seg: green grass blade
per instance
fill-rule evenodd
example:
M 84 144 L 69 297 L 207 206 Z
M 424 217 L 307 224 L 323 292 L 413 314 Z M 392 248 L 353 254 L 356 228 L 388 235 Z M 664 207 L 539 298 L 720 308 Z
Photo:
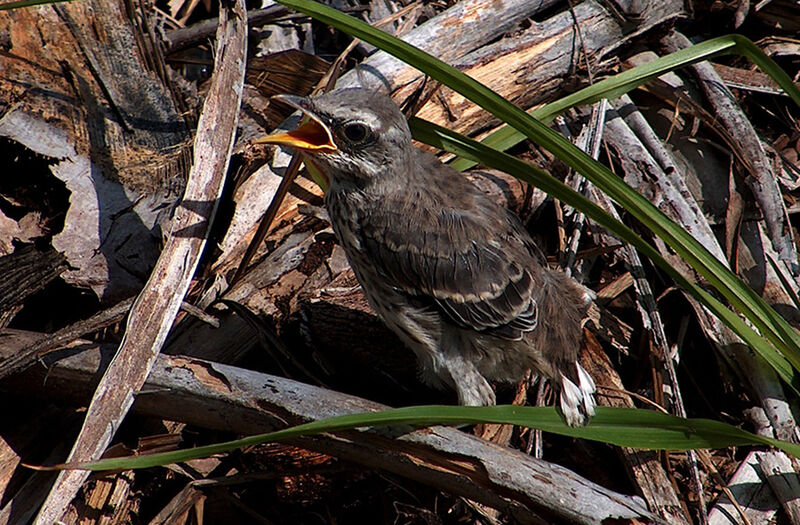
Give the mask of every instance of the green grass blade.
M 773 270 L 778 277 L 785 292 L 790 298 L 795 308 L 800 310 L 800 299 L 787 278 L 778 264 L 768 253 L 764 254 L 770 264 Z
M 0 11 L 5 10 L 9 10 L 36 6 L 67 2 L 71 1 L 73 0 L 21 0 L 19 1 L 10 2 L 4 3 L 0 3 Z
M 604 99 L 614 99 L 657 77 L 681 67 L 716 56 L 735 44 L 717 39 L 713 39 L 686 50 L 659 58 L 648 63 L 612 76 L 542 107 L 529 111 L 530 115 L 544 123 L 548 123 L 558 115 L 570 108 L 594 103 Z M 481 142 L 490 147 L 504 151 L 524 141 L 527 137 L 515 129 L 506 125 L 485 137 Z M 478 162 L 461 158 L 452 162 L 450 166 L 460 171 L 473 167 Z
M 707 307 L 773 367 L 785 382 L 800 395 L 800 375 L 782 355 L 738 316 L 710 294 L 683 276 L 654 248 L 625 225 L 607 213 L 595 203 L 545 172 L 514 157 L 487 147 L 483 144 L 447 129 L 417 118 L 412 118 L 408 121 L 416 139 L 465 158 L 480 158 L 481 163 L 508 173 L 541 189 L 561 201 L 581 211 L 592 220 L 635 247 L 667 273 L 685 290 Z
M 476 103 L 555 155 L 566 164 L 582 174 L 666 243 L 725 297 L 736 309 L 744 314 L 796 369 L 800 369 L 800 336 L 753 291 L 688 233 L 605 167 L 595 161 L 568 141 L 482 84 L 424 52 L 339 11 L 309 0 L 278 0 L 283 4 L 363 40 L 410 64 Z
M 722 38 L 730 38 L 736 45 L 724 53 L 727 54 L 737 53 L 747 57 L 762 71 L 771 77 L 788 96 L 800 107 L 800 90 L 786 72 L 773 60 L 768 56 L 757 46 L 752 41 L 741 35 L 733 34 Z
M 68 465 L 60 467 L 108 470 L 146 468 L 210 456 L 246 446 L 290 439 L 313 434 L 379 426 L 404 426 L 408 427 L 488 423 L 514 424 L 557 434 L 603 442 L 621 446 L 644 449 L 684 450 L 750 445 L 772 446 L 800 458 L 800 445 L 755 435 L 724 423 L 705 419 L 685 419 L 654 411 L 622 408 L 598 407 L 596 415 L 587 427 L 568 427 L 554 407 L 522 407 L 507 405 L 487 407 L 437 406 L 410 407 L 376 412 L 340 416 L 238 440 L 185 450 L 126 458 L 113 458 L 77 465 Z
M 666 73 L 718 56 L 728 54 L 740 54 L 748 57 L 763 71 L 772 77 L 795 102 L 800 106 L 800 91 L 790 78 L 780 67 L 749 40 L 739 35 L 726 35 L 709 40 L 610 77 L 528 113 L 545 124 L 571 107 L 595 103 L 603 99 L 614 99 Z M 504 151 L 527 139 L 524 135 L 510 126 L 504 126 L 484 138 L 481 142 L 490 147 Z M 460 171 L 473 167 L 477 161 L 462 159 L 453 160 L 451 166 Z

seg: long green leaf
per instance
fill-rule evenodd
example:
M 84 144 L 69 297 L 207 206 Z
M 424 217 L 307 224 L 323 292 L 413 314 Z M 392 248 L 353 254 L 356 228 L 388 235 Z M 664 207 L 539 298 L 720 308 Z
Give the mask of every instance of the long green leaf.
M 501 170 L 535 186 L 563 202 L 583 212 L 586 216 L 638 249 L 672 277 L 676 282 L 717 316 L 774 368 L 779 376 L 800 395 L 800 375 L 782 355 L 738 316 L 714 297 L 681 274 L 655 249 L 628 227 L 607 213 L 592 201 L 542 170 L 457 133 L 418 118 L 411 118 L 409 123 L 417 139 L 436 147 L 466 158 L 480 159 L 482 164 Z
M 728 35 L 711 39 L 610 77 L 544 106 L 530 111 L 530 115 L 544 123 L 548 123 L 554 118 L 570 108 L 594 103 L 604 99 L 614 99 L 664 74 L 717 56 L 729 54 L 740 54 L 749 58 L 776 81 L 779 86 L 800 106 L 800 91 L 787 74 L 749 40 L 739 35 Z M 524 135 L 510 126 L 503 126 L 480 141 L 487 146 L 504 151 L 527 139 Z M 462 171 L 475 165 L 477 160 L 455 159 L 450 165 L 455 169 Z
M 71 0 L 19 0 L 19 1 L 0 3 L 0 11 L 18 9 L 28 7 L 46 5 L 52 4 L 73 1 Z
M 424 52 L 364 23 L 327 6 L 307 0 L 278 0 L 283 4 L 363 40 L 395 56 L 450 87 L 518 130 L 526 136 L 554 154 L 566 164 L 582 174 L 659 237 L 711 284 L 738 310 L 744 314 L 780 351 L 795 369 L 800 369 L 800 336 L 751 289 L 695 239 L 605 167 L 595 161 L 568 141 L 482 84 Z
M 410 407 L 376 412 L 339 416 L 270 433 L 251 436 L 244 439 L 189 449 L 136 457 L 103 459 L 94 462 L 61 466 L 57 468 L 81 468 L 91 470 L 109 470 L 146 468 L 210 456 L 243 447 L 315 434 L 376 426 L 421 426 L 490 423 L 513 424 L 562 435 L 587 439 L 628 447 L 646 449 L 683 450 L 749 445 L 762 445 L 774 447 L 800 458 L 800 445 L 755 435 L 724 423 L 705 419 L 685 419 L 654 411 L 620 408 L 598 407 L 596 415 L 587 427 L 568 427 L 555 409 L 550 407 L 523 407 L 505 405 L 488 407 L 439 406 Z
M 599 407 L 597 415 L 586 428 L 573 428 L 566 425 L 555 409 L 538 407 L 445 407 L 434 406 L 408 408 L 376 413 L 351 415 L 303 425 L 282 431 L 204 447 L 135 458 L 114 458 L 79 466 L 95 470 L 141 468 L 188 460 L 229 451 L 240 447 L 316 433 L 379 425 L 400 425 L 467 424 L 485 422 L 516 424 L 564 435 L 600 441 L 627 447 L 678 450 L 760 444 L 774 446 L 794 455 L 800 454 L 800 446 L 758 437 L 723 423 L 699 419 L 685 419 L 650 411 Z M 480 153 L 494 167 L 504 170 L 544 189 L 570 205 L 584 207 L 587 215 L 658 262 L 676 281 L 709 305 L 710 309 L 729 323 L 740 336 L 764 356 L 785 380 L 797 389 L 798 378 L 789 364 L 742 320 L 713 297 L 677 272 L 651 247 L 626 226 L 608 215 L 594 203 L 544 172 L 513 157 L 490 149 L 475 141 L 417 119 L 412 119 L 411 124 L 426 141 L 452 152 L 472 157 Z

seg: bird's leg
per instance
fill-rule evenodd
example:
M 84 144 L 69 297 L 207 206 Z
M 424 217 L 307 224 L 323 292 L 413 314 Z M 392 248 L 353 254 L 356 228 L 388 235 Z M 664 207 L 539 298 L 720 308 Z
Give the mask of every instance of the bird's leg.
M 442 356 L 440 365 L 448 375 L 457 392 L 459 404 L 466 406 L 492 406 L 496 404 L 496 400 L 494 391 L 488 382 L 479 372 L 473 362 L 456 352 L 452 352 Z
M 428 347 L 428 360 L 431 370 L 444 382 L 448 384 L 456 390 L 459 404 L 466 406 L 491 406 L 497 404 L 494 391 L 483 375 L 479 372 L 476 359 L 477 353 L 473 346 L 473 342 L 463 330 L 445 326 L 440 333 L 437 343 Z
M 476 371 L 472 373 L 459 377 L 456 381 L 456 388 L 460 405 L 469 406 L 492 406 L 496 404 L 496 400 L 494 391 L 485 378 L 484 378 Z

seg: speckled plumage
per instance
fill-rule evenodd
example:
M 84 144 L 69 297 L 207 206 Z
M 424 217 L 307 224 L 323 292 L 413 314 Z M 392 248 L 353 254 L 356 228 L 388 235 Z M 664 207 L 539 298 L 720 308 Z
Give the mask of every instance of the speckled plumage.
M 494 405 L 495 395 L 487 380 L 519 381 L 529 369 L 550 379 L 560 392 L 560 405 L 569 424 L 584 424 L 594 412 L 594 382 L 576 361 L 582 334 L 581 323 L 590 300 L 588 292 L 573 280 L 540 264 L 530 237 L 514 214 L 496 204 L 461 175 L 413 145 L 405 119 L 390 98 L 362 89 L 346 89 L 309 99 L 289 99 L 327 129 L 334 146 L 305 151 L 331 180 L 324 199 L 336 234 L 370 302 L 383 321 L 418 355 L 424 380 L 434 385 L 454 388 L 462 405 Z

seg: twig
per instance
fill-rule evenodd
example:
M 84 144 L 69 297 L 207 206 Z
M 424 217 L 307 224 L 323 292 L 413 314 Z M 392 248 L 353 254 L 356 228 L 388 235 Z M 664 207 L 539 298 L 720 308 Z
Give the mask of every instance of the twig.
M 205 42 L 216 34 L 219 23 L 219 18 L 211 18 L 185 28 L 182 28 L 167 32 L 165 36 L 165 54 L 172 54 Z M 272 5 L 262 9 L 251 10 L 247 12 L 247 21 L 248 27 L 256 27 L 268 24 L 290 14 L 290 10 L 282 5 Z
M 269 232 L 275 217 L 280 207 L 296 177 L 302 163 L 302 157 L 298 154 L 294 154 L 289 165 L 285 171 L 282 179 L 267 209 L 259 224 L 259 226 L 244 255 L 231 281 L 231 286 L 238 282 L 244 275 L 250 263 Z
M 448 427 L 431 427 L 422 430 L 370 429 L 298 439 L 289 442 L 307 449 L 324 453 L 374 469 L 388 471 L 491 506 L 509 514 L 512 519 L 521 523 L 548 523 L 559 522 L 594 524 L 610 519 L 636 519 L 664 523 L 649 511 L 639 497 L 620 494 L 599 486 L 560 466 L 528 456 L 519 451 L 488 443 L 476 437 Z M 159 355 L 134 407 L 137 413 L 240 434 L 253 434 L 328 417 L 382 409 L 387 407 L 370 401 L 278 377 L 197 359 Z M 92 350 L 60 359 L 51 367 L 44 384 L 40 370 L 32 369 L 12 385 L 16 391 L 58 396 L 61 401 L 82 402 L 79 397 L 114 347 L 93 345 Z M 7 349 L 0 346 L 0 358 Z
M 194 147 L 195 157 L 181 206 L 177 209 L 165 247 L 144 289 L 135 302 L 129 318 L 125 335 L 117 353 L 103 377 L 89 406 L 83 427 L 69 456 L 70 462 L 98 459 L 107 446 L 133 402 L 133 396 L 145 382 L 177 313 L 198 263 L 219 198 L 232 149 L 243 86 L 246 60 L 246 28 L 244 0 L 223 9 L 218 34 L 217 64 L 199 124 Z M 35 521 L 36 525 L 49 525 L 59 520 L 72 499 L 88 476 L 88 471 L 61 471 Z
M 121 321 L 131 308 L 135 298 L 130 298 L 96 314 L 88 319 L 82 320 L 43 337 L 30 345 L 21 349 L 17 353 L 0 363 L 0 379 L 22 372 L 48 353 L 64 346 L 78 338 L 117 322 Z
M 699 84 L 715 111 L 715 119 L 728 130 L 733 141 L 731 145 L 733 152 L 751 175 L 744 180 L 757 199 L 768 228 L 770 239 L 782 261 L 795 279 L 800 275 L 792 231 L 775 174 L 763 147 L 753 127 L 736 102 L 734 97 L 711 65 L 704 63 L 689 66 L 699 79 Z M 690 46 L 691 42 L 682 34 L 676 32 L 661 41 L 669 51 L 676 51 Z

